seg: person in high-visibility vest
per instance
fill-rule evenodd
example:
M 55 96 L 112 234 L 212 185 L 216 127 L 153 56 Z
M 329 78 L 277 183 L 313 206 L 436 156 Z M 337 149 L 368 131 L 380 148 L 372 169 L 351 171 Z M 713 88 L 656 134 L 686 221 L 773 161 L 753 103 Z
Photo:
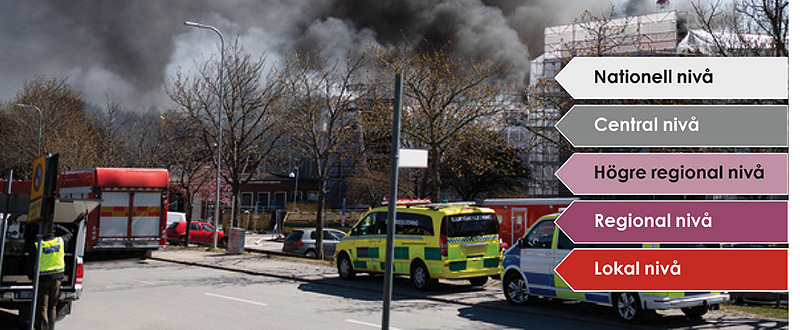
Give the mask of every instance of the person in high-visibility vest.
M 61 236 L 55 236 L 52 232 L 47 234 L 42 240 L 42 244 L 39 267 L 39 286 L 37 298 L 36 315 L 36 329 L 43 330 L 50 330 L 55 329 L 55 325 L 57 314 L 57 306 L 60 293 L 61 282 L 64 278 L 65 262 L 64 258 L 65 254 L 66 246 L 72 238 L 72 233 L 67 229 L 59 225 L 55 225 L 56 230 L 61 232 Z

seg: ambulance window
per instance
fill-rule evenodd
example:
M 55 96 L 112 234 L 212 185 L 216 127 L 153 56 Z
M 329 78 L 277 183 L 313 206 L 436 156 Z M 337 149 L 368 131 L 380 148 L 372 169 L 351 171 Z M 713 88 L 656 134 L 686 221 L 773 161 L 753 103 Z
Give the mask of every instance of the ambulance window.
M 569 250 L 573 249 L 575 245 L 563 231 L 559 229 L 558 234 L 557 249 L 564 249 Z
M 386 212 L 375 212 L 367 215 L 353 230 L 352 236 L 384 234 L 386 233 Z
M 431 217 L 421 214 L 398 212 L 395 224 L 396 234 L 401 235 L 418 235 L 433 236 L 433 222 Z
M 352 231 L 352 235 L 355 236 L 368 235 L 372 227 L 374 227 L 375 217 L 376 219 L 376 213 L 371 213 L 365 217 L 354 227 Z
M 539 248 L 550 249 L 552 245 L 554 231 L 555 227 L 554 221 L 550 220 L 548 221 L 541 221 L 535 225 L 535 226 L 528 234 L 523 241 L 523 247 L 530 248 Z
M 490 235 L 497 234 L 497 221 L 495 215 L 492 213 L 477 213 L 473 214 L 463 214 L 447 216 L 442 220 L 447 222 L 447 237 L 467 237 L 483 235 Z

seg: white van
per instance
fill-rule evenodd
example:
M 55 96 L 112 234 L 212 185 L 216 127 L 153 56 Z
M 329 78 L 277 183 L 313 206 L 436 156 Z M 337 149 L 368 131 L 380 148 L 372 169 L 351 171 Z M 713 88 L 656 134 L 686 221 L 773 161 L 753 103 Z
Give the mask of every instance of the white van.
M 167 212 L 167 228 L 171 224 L 175 222 L 177 222 L 186 221 L 186 217 L 185 213 L 179 212 Z

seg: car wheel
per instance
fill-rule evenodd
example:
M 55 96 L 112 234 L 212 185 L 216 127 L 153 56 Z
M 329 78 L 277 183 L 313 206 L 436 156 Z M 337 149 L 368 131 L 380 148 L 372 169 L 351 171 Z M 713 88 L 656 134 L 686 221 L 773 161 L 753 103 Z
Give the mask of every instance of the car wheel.
M 640 321 L 644 313 L 641 307 L 640 300 L 637 293 L 625 292 L 614 295 L 613 298 L 614 307 L 618 315 L 624 322 L 635 323 Z
M 506 300 L 513 305 L 522 305 L 530 303 L 532 299 L 528 291 L 525 279 L 517 271 L 511 271 L 505 275 L 503 279 L 503 290 Z
M 71 301 L 68 301 L 64 302 L 58 302 L 57 307 L 57 313 L 56 320 L 60 321 L 64 319 L 65 317 L 71 313 L 71 309 L 72 303 Z
M 412 264 L 411 271 L 412 282 L 415 288 L 422 291 L 427 290 L 431 288 L 433 282 L 427 269 L 423 262 L 417 261 Z
M 339 254 L 337 260 L 337 265 L 339 277 L 344 280 L 350 280 L 354 278 L 356 274 L 349 257 L 346 253 L 343 252 Z
M 698 306 L 685 308 L 681 308 L 681 310 L 688 318 L 693 319 L 699 319 L 708 312 L 709 308 L 707 305 L 705 306 Z
M 313 249 L 310 249 L 306 251 L 304 255 L 309 258 L 314 259 L 316 259 L 317 254 L 316 253 Z
M 481 277 L 477 277 L 469 278 L 469 281 L 472 286 L 484 286 L 488 281 L 488 276 L 479 276 Z

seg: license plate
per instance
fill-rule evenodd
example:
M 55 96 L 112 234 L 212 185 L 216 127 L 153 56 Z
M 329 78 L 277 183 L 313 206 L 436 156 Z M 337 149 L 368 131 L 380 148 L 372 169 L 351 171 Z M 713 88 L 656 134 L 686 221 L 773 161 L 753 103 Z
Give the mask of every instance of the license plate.
M 18 292 L 15 292 L 14 297 L 16 300 L 25 299 L 29 300 L 32 299 L 32 291 L 22 291 Z

